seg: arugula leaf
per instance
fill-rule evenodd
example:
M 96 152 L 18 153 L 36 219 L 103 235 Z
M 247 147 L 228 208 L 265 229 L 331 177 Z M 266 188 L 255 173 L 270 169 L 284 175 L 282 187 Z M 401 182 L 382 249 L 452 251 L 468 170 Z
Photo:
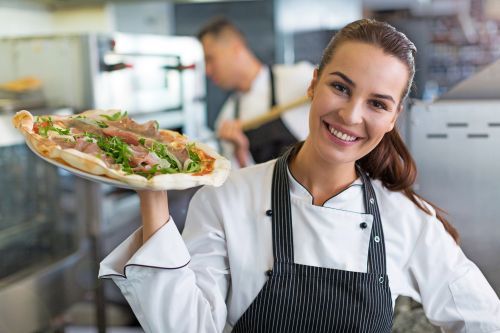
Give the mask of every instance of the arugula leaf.
M 84 132 L 83 136 L 93 139 L 98 139 L 100 136 L 91 132 Z
M 48 132 L 51 131 L 57 132 L 60 135 L 67 135 L 71 134 L 69 129 L 64 129 L 57 127 L 54 126 L 53 122 L 51 117 L 38 117 L 36 118 L 36 122 L 38 125 L 38 134 L 44 137 L 48 137 Z
M 201 171 L 201 164 L 198 162 L 191 161 L 187 166 L 187 168 L 185 168 L 185 172 L 189 173 L 193 173 Z
M 159 171 L 163 174 L 169 174 L 178 173 L 178 171 L 176 169 L 172 168 L 168 167 L 170 168 L 161 168 Z
M 195 162 L 201 162 L 201 158 L 199 156 L 194 150 L 195 144 L 193 143 L 188 143 L 186 146 L 187 151 L 190 159 L 194 161 Z
M 101 128 L 105 128 L 109 127 L 106 123 L 102 121 L 96 120 L 96 124 Z
M 191 161 L 185 166 L 185 170 L 184 171 L 188 173 L 193 173 L 201 171 L 201 159 L 198 154 L 194 151 L 194 147 L 195 147 L 194 143 L 190 143 L 186 145 L 187 153 L 188 151 L 189 158 Z
M 36 123 L 38 126 L 38 134 L 44 137 L 46 137 L 48 136 L 48 132 L 51 127 L 53 127 L 53 123 L 51 117 L 37 117 L 36 119 Z
M 144 177 L 148 179 L 152 178 L 158 171 L 158 165 L 156 164 L 152 166 L 151 169 L 142 171 L 136 171 L 133 173 Z
M 56 131 L 58 134 L 63 135 L 68 135 L 70 134 L 70 130 L 68 129 L 62 129 L 55 127 L 50 128 L 51 131 Z
M 181 172 L 182 168 L 179 161 L 178 160 L 174 155 L 169 152 L 165 145 L 162 144 L 158 142 L 153 142 L 153 144 L 149 149 L 156 154 L 159 158 L 167 160 L 170 164 L 172 169 L 177 171 L 175 172 Z
M 106 155 L 112 157 L 115 163 L 121 165 L 123 170 L 127 172 L 131 172 L 130 162 L 132 155 L 127 144 L 118 137 L 113 137 L 97 136 L 97 144 L 100 149 L 104 151 Z
M 123 112 L 123 113 L 119 111 L 111 115 L 99 115 L 104 118 L 105 118 L 110 121 L 116 121 L 120 119 L 125 118 L 127 115 L 127 111 Z

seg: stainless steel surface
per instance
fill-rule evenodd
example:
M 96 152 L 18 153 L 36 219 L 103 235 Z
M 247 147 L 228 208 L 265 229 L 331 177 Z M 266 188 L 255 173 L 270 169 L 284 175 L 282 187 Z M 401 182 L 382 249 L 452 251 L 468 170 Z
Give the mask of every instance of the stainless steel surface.
M 0 267 L 0 332 L 30 333 L 41 328 L 49 326 L 52 318 L 58 315 L 70 304 L 81 298 L 86 290 L 93 288 L 88 282 L 88 271 L 85 266 L 89 264 L 88 246 L 82 237 L 83 233 L 82 222 L 75 210 L 73 178 L 41 160 L 31 153 L 23 143 L 2 140 L 0 148 L 0 187 L 2 191 L 2 198 L 0 202 Z M 6 134 L 2 132 L 0 137 Z
M 418 167 L 417 192 L 447 211 L 451 222 L 457 227 L 462 239 L 462 247 L 467 256 L 477 264 L 492 285 L 496 293 L 500 295 L 500 204 L 500 101 L 481 101 L 441 101 L 429 105 L 420 103 L 415 104 L 410 111 L 409 145 Z
M 2 260 L 0 264 L 0 279 L 45 262 L 56 260 L 78 249 L 78 238 L 81 234 L 78 223 L 65 225 L 66 221 L 75 219 L 75 215 L 64 206 L 62 198 L 67 192 L 64 187 L 66 179 L 61 179 L 57 169 L 36 158 L 23 144 L 0 148 L 0 167 L 3 171 L 0 175 L 0 186 L 2 190 L 2 199 L 0 203 L 0 256 Z
M 32 333 L 50 325 L 52 318 L 66 309 L 68 305 L 81 299 L 86 290 L 92 287 L 85 283 L 89 279 L 84 276 L 87 271 L 85 267 L 89 262 L 87 247 L 83 246 L 79 251 L 40 269 L 34 269 L 27 276 L 23 271 L 21 279 L 16 275 L 10 276 L 11 282 L 0 288 L 0 332 L 11 333 Z
M 500 60 L 497 60 L 483 69 L 479 72 L 471 77 L 461 82 L 440 97 L 439 100 L 477 100 L 481 99 L 496 100 L 500 100 L 500 90 L 499 86 L 500 80 Z

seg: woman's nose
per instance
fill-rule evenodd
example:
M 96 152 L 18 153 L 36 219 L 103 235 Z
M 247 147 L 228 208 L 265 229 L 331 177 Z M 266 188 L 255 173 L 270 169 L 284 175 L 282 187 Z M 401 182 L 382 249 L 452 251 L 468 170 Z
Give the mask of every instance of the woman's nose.
M 339 115 L 344 122 L 346 124 L 350 125 L 357 124 L 362 122 L 362 119 L 363 105 L 361 101 L 354 100 L 350 100 L 349 102 L 344 105 L 341 109 L 339 113 Z

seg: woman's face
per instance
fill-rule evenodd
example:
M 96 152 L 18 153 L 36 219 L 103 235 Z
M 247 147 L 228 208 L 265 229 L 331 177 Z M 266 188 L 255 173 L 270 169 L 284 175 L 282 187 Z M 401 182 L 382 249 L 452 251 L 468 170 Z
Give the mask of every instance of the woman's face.
M 310 129 L 310 134 L 309 138 L 315 150 L 326 163 L 353 163 L 373 150 L 387 132 L 393 128 L 400 110 L 401 95 L 407 84 L 408 78 L 408 70 L 404 63 L 391 55 L 385 54 L 381 48 L 366 43 L 356 42 L 345 42 L 336 49 L 330 63 L 325 66 L 320 76 L 315 72 L 308 93 L 312 100 L 309 123 Z

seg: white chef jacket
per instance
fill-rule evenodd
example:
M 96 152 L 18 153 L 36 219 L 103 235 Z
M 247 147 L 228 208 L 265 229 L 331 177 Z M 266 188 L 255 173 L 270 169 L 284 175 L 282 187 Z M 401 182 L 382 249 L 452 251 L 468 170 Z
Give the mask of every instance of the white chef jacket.
M 224 120 L 233 120 L 235 117 L 235 111 L 236 101 L 239 97 L 240 120 L 245 121 L 256 117 L 268 112 L 271 106 L 271 89 L 270 76 L 269 72 L 270 68 L 266 66 L 262 66 L 258 74 L 252 83 L 249 91 L 229 97 L 223 105 L 215 123 L 215 128 L 218 129 Z M 285 65 L 281 64 L 273 66 L 274 80 L 276 99 L 277 105 L 286 104 L 306 95 L 308 88 L 313 76 L 314 66 L 307 62 L 300 62 L 292 65 Z M 282 122 L 298 141 L 304 140 L 309 132 L 308 121 L 310 102 L 290 110 L 281 115 Z M 239 167 L 233 152 L 233 145 L 227 142 L 221 142 L 222 154 L 233 162 L 232 166 Z M 253 159 L 249 156 L 249 165 L 253 164 Z
M 120 288 L 146 332 L 229 332 L 263 287 L 267 279 L 265 272 L 273 266 L 271 218 L 264 213 L 270 208 L 272 173 L 276 159 L 268 162 L 233 172 L 222 188 L 204 187 L 197 192 L 191 201 L 182 238 L 172 219 L 160 229 L 141 247 L 143 230 L 139 229 L 113 251 L 101 264 L 100 277 L 111 277 Z M 434 215 L 427 215 L 401 193 L 390 191 L 375 179 L 373 185 L 377 198 L 382 221 L 386 250 L 387 272 L 393 303 L 399 294 L 409 296 L 421 303 L 429 320 L 449 332 L 500 332 L 500 301 L 476 265 L 468 260 Z M 357 180 L 347 189 L 330 199 L 322 206 L 313 206 L 311 194 L 295 180 L 289 172 L 295 261 L 299 264 L 362 272 L 367 272 L 368 248 L 373 216 L 365 213 L 361 180 Z M 366 222 L 367 228 L 360 228 L 361 222 Z

